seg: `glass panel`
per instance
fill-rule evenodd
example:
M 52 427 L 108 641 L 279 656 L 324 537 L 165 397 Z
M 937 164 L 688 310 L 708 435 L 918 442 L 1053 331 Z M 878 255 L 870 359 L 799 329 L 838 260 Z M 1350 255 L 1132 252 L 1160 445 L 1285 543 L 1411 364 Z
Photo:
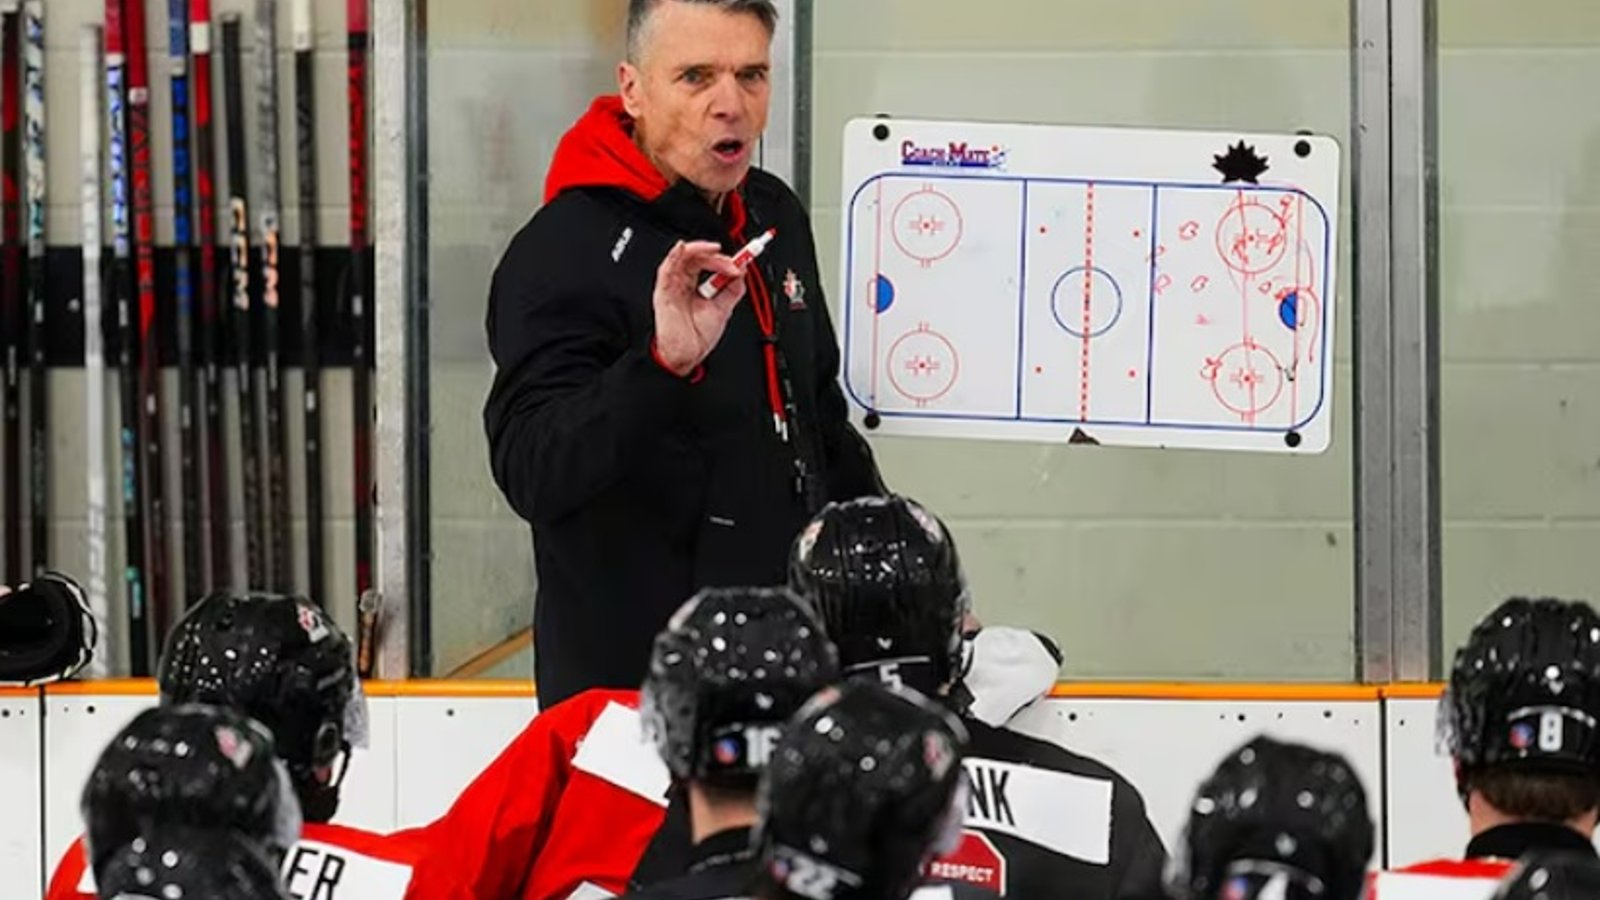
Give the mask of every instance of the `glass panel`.
M 1193 451 L 1157 451 L 901 438 L 872 438 L 890 487 L 923 500 L 950 523 L 960 540 L 981 616 L 987 621 L 1032 626 L 1060 640 L 1071 677 L 1345 680 L 1354 673 L 1349 227 L 1341 232 L 1333 444 L 1324 455 L 1303 458 Z M 843 125 L 851 117 L 881 113 L 932 118 L 1288 132 L 1303 128 L 1337 137 L 1349 168 L 1349 4 L 1343 0 L 1211 0 L 1141 0 L 1111 4 L 1081 0 L 1014 0 L 1000 17 L 988 7 L 959 0 L 882 0 L 872 3 L 816 3 L 812 204 L 826 278 L 837 296 Z
M 543 176 L 558 138 L 596 94 L 615 87 L 614 67 L 621 54 L 626 4 L 571 0 L 510 3 L 502 0 L 429 0 L 428 112 L 430 151 L 430 273 L 431 325 L 433 621 L 434 676 L 531 678 L 532 664 L 526 638 L 531 619 L 534 578 L 530 531 L 505 503 L 491 476 L 481 414 L 494 371 L 486 347 L 484 319 L 490 279 L 506 244 L 537 208 Z
M 1595 599 L 1600 593 L 1594 550 L 1600 538 L 1600 340 L 1600 314 L 1589 308 L 1600 269 L 1600 111 L 1574 94 L 1600 79 L 1600 6 L 1580 0 L 1511 5 L 1485 0 L 1452 0 L 1439 8 L 1440 298 L 1444 635 L 1445 661 L 1481 615 L 1509 594 L 1550 594 Z

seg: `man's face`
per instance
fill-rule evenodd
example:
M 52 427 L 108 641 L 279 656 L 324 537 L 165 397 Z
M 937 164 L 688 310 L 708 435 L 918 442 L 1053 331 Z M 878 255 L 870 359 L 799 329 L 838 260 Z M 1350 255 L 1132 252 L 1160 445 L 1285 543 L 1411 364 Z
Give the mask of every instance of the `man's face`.
M 635 121 L 636 136 L 649 158 L 670 179 L 683 178 L 709 194 L 721 195 L 735 189 L 749 169 L 755 145 L 765 128 L 770 100 L 770 38 L 759 17 L 746 13 L 729 13 L 714 6 L 668 0 L 655 7 L 642 34 L 637 60 L 619 66 L 619 80 L 624 106 Z

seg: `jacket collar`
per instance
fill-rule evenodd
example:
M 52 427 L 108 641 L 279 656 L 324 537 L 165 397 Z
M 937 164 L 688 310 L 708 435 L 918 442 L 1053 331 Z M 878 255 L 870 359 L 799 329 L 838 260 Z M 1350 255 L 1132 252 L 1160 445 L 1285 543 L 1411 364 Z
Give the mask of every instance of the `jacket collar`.
M 1594 858 L 1597 852 L 1591 841 L 1576 831 L 1563 825 L 1534 822 L 1524 822 L 1501 825 L 1482 832 L 1469 842 L 1465 855 L 1467 859 L 1494 858 L 1515 860 L 1532 851 L 1576 852 Z

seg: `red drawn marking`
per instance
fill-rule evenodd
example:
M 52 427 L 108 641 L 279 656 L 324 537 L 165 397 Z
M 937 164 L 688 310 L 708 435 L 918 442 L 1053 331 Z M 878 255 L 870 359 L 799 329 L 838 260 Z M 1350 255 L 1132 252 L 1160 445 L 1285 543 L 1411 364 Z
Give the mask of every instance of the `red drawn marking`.
M 1291 427 L 1298 422 L 1298 406 L 1301 327 L 1310 314 L 1308 293 L 1297 293 L 1295 307 L 1293 366 L 1292 373 L 1290 419 Z M 1302 282 L 1300 278 L 1301 263 L 1303 254 L 1303 224 L 1304 218 L 1303 199 L 1304 195 L 1300 194 L 1300 204 L 1296 216 L 1295 269 L 1295 285 L 1297 291 L 1301 291 Z M 1286 212 L 1291 198 L 1285 195 L 1282 199 Z
M 1222 406 L 1253 424 L 1257 415 L 1273 406 L 1282 394 L 1285 378 L 1280 362 L 1271 351 L 1253 341 L 1245 341 L 1228 348 L 1216 357 L 1207 357 L 1200 377 L 1210 382 L 1215 397 Z
M 1179 233 L 1180 239 L 1187 241 L 1192 240 L 1200 233 L 1200 223 L 1196 221 L 1191 220 L 1184 223 L 1180 226 Z
M 1128 377 L 1131 379 L 1137 379 L 1138 373 L 1136 369 L 1128 369 Z
M 1167 252 L 1167 247 L 1164 245 L 1158 245 L 1154 251 L 1146 254 L 1145 259 L 1145 263 L 1151 263 L 1157 260 Z
M 1258 291 L 1264 295 L 1269 295 L 1272 293 L 1274 285 L 1273 281 L 1269 279 L 1261 284 L 1258 288 Z
M 1038 230 L 1040 234 L 1045 234 L 1049 232 L 1047 226 L 1041 225 Z
M 1134 229 L 1132 233 L 1132 237 L 1136 239 L 1140 238 L 1142 233 L 1140 229 Z
M 1257 275 L 1267 272 L 1280 261 L 1287 247 L 1287 221 L 1274 210 L 1255 200 L 1246 200 L 1241 189 L 1236 203 L 1219 220 L 1215 237 L 1217 253 L 1230 269 L 1245 275 Z
M 1044 370 L 1042 366 L 1034 366 L 1034 370 L 1036 374 L 1042 374 Z
M 1199 275 L 1192 281 L 1190 286 L 1192 291 L 1197 293 L 1204 290 L 1208 286 L 1209 282 L 1208 276 L 1203 275 Z
M 1198 326 L 1207 326 L 1211 324 L 1211 320 L 1203 313 L 1197 315 L 1195 323 Z
M 1165 290 L 1171 286 L 1172 279 L 1170 274 L 1164 273 L 1157 279 L 1155 286 L 1155 292 L 1158 294 L 1164 293 Z
M 1084 285 L 1083 290 L 1080 365 L 1080 383 L 1079 410 L 1080 420 L 1087 421 L 1089 408 L 1090 360 L 1090 336 L 1092 332 L 1091 309 L 1093 274 L 1094 200 L 1094 183 L 1086 184 L 1085 205 L 1085 260 L 1083 268 Z
M 1246 368 L 1248 368 L 1249 355 L 1248 348 L 1253 342 L 1249 325 L 1249 306 L 1248 287 L 1251 275 L 1247 270 L 1240 286 L 1242 309 L 1241 313 L 1242 343 L 1246 348 Z M 1238 193 L 1237 207 L 1240 223 L 1240 233 L 1248 241 L 1249 224 L 1245 210 L 1246 202 L 1242 188 Z M 1254 417 L 1256 410 L 1256 381 L 1250 380 L 1247 385 L 1249 397 L 1249 408 L 1245 415 L 1246 424 L 1254 424 Z M 1219 242 L 1221 238 L 1221 230 L 1219 226 Z

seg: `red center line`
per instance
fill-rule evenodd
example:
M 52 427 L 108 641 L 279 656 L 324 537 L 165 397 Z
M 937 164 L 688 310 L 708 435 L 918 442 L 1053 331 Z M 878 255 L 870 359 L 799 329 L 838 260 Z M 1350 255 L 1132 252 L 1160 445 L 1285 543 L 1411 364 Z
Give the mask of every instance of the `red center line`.
M 879 307 L 879 292 L 881 288 L 881 262 L 883 219 L 882 181 L 880 177 L 876 186 L 875 245 L 874 272 L 869 295 L 869 301 L 872 308 L 872 369 L 870 381 L 870 402 L 875 408 L 878 404 L 879 371 L 883 364 L 879 354 L 879 321 L 881 314 Z
M 1248 392 L 1248 404 L 1245 418 L 1246 424 L 1254 424 L 1256 403 L 1254 379 L 1248 377 L 1252 371 L 1252 343 L 1249 325 L 1249 288 L 1252 276 L 1247 270 L 1249 265 L 1248 250 L 1249 225 L 1245 212 L 1245 198 L 1242 188 L 1238 192 L 1238 208 L 1241 225 L 1240 238 L 1244 245 L 1240 257 L 1245 268 L 1241 270 L 1242 338 L 1244 377 L 1245 386 Z
M 1304 194 L 1300 193 L 1296 215 L 1295 268 L 1295 279 L 1292 286 L 1295 292 L 1294 317 L 1294 351 L 1291 371 L 1295 375 L 1291 385 L 1291 405 L 1290 426 L 1293 427 L 1298 421 L 1298 388 L 1301 375 L 1299 367 L 1301 359 L 1300 350 L 1301 327 L 1308 313 L 1305 294 L 1305 286 L 1301 279 L 1301 269 L 1303 242 L 1303 214 Z
M 1081 421 L 1087 421 L 1089 409 L 1091 309 L 1093 272 L 1094 212 L 1094 185 L 1091 181 L 1086 186 L 1085 215 L 1085 250 L 1081 338 L 1079 416 Z

